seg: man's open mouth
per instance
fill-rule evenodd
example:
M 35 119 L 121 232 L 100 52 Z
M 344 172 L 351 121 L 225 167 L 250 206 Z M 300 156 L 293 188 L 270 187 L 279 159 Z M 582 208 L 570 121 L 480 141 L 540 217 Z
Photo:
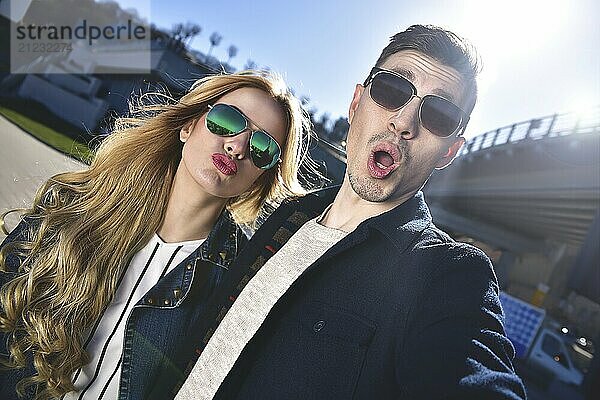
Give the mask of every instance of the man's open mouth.
M 391 155 L 385 151 L 376 151 L 374 154 L 374 160 L 378 167 L 384 169 L 390 167 L 394 162 L 394 161 Z
M 368 169 L 372 177 L 382 179 L 386 177 L 398 167 L 400 156 L 398 149 L 394 145 L 383 143 L 376 146 L 372 151 L 368 160 Z

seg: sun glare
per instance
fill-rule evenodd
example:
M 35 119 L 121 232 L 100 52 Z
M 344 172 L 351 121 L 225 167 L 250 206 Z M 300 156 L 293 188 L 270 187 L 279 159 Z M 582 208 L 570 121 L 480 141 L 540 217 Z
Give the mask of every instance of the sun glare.
M 598 113 L 600 109 L 600 96 L 598 93 L 594 93 L 582 87 L 574 90 L 570 96 L 566 97 L 563 109 L 569 112 L 573 112 L 582 117 L 588 116 L 590 114 Z
M 473 1 L 465 8 L 465 30 L 468 37 L 488 51 L 507 49 L 515 51 L 530 51 L 533 46 L 539 45 L 552 39 L 553 34 L 560 30 L 568 19 L 570 14 L 569 2 L 557 0 L 505 0 L 501 2 Z
M 571 109 L 575 114 L 578 120 L 585 121 L 596 121 L 596 124 L 600 119 L 600 104 L 592 105 L 587 104 L 587 105 L 583 104 Z
M 550 46 L 556 35 L 563 28 L 570 17 L 569 2 L 558 0 L 504 0 L 500 2 L 470 0 L 465 3 L 461 33 L 470 39 L 477 48 L 484 62 L 484 68 L 480 77 L 480 86 L 483 91 L 496 78 L 499 60 L 510 58 L 516 61 L 524 55 L 529 56 L 533 50 L 543 46 Z

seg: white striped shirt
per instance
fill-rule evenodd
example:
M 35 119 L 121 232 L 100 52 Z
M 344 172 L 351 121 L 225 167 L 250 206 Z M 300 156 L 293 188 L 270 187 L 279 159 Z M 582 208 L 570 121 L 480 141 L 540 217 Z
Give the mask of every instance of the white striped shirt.
M 91 362 L 76 372 L 74 376 L 74 380 L 77 391 L 66 393 L 64 400 L 104 399 L 108 400 L 117 399 L 121 369 L 121 360 L 124 336 L 126 323 L 134 305 L 163 277 L 200 246 L 204 239 L 177 243 L 165 243 L 156 233 L 145 247 L 135 254 L 121 279 L 114 298 L 92 331 L 85 347 L 91 357 Z

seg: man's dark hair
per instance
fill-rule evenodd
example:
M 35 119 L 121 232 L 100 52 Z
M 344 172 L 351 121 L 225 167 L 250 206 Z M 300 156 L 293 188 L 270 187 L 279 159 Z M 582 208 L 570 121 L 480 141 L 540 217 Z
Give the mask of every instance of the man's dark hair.
M 375 66 L 380 67 L 388 57 L 400 51 L 411 50 L 417 51 L 426 55 L 445 65 L 450 67 L 459 72 L 473 92 L 475 98 L 477 94 L 477 90 L 476 77 L 480 69 L 479 64 L 479 59 L 475 48 L 468 42 L 454 33 L 439 27 L 431 25 L 412 25 L 404 31 L 398 33 L 390 38 L 390 42 L 383 50 Z

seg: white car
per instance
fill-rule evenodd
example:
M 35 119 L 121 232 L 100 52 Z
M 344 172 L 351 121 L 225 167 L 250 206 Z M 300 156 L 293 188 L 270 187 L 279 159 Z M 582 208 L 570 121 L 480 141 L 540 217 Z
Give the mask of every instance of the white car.
M 528 360 L 532 366 L 552 373 L 558 380 L 579 386 L 583 380 L 583 373 L 575 367 L 569 355 L 569 352 L 565 344 L 560 335 L 544 327 L 539 334 L 530 353 Z

